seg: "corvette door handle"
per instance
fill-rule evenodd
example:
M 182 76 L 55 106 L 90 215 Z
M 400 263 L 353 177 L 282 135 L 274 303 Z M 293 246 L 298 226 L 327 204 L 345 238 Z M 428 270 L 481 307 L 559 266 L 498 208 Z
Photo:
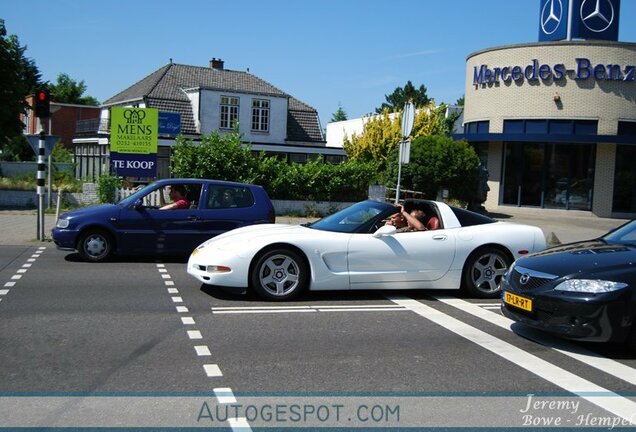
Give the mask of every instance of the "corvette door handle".
M 445 235 L 435 235 L 431 238 L 434 240 L 438 240 L 442 241 L 447 239 L 447 236 Z

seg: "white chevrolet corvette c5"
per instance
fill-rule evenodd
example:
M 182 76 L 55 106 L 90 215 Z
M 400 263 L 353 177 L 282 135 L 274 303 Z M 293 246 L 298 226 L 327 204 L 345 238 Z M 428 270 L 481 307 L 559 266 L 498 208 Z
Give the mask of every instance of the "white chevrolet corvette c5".
M 268 300 L 288 300 L 307 290 L 400 289 L 463 289 L 470 295 L 483 298 L 494 298 L 500 294 L 499 282 L 513 261 L 520 256 L 546 249 L 545 236 L 539 227 L 498 221 L 480 214 L 450 206 L 442 202 L 423 200 L 409 200 L 404 203 L 405 209 L 420 208 L 431 222 L 428 231 L 397 232 L 394 226 L 385 225 L 385 220 L 398 209 L 393 205 L 374 201 L 363 201 L 310 224 L 302 225 L 264 224 L 235 229 L 204 242 L 192 252 L 187 267 L 188 273 L 204 284 L 227 288 L 251 289 Z

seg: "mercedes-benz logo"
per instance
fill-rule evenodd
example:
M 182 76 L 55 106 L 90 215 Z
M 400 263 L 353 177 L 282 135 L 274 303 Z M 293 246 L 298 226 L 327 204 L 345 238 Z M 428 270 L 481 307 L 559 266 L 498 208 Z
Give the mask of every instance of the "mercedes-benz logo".
M 586 28 L 593 32 L 600 33 L 608 29 L 613 24 L 615 13 L 611 0 L 583 0 L 580 9 L 580 18 Z
M 527 284 L 530 279 L 530 275 L 527 273 L 525 273 L 521 275 L 520 279 L 520 283 L 523 285 Z
M 561 0 L 547 0 L 544 5 L 542 9 L 541 16 L 541 26 L 542 30 L 545 34 L 549 35 L 553 33 L 558 29 L 563 17 L 563 6 Z

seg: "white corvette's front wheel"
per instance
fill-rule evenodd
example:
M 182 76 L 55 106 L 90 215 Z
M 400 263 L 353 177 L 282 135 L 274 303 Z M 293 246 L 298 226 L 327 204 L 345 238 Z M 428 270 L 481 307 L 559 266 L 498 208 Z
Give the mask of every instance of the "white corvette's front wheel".
M 265 252 L 258 256 L 254 264 L 251 269 L 250 280 L 250 286 L 256 293 L 265 298 L 271 300 L 288 300 L 296 296 L 307 288 L 307 283 L 309 274 L 307 265 L 302 257 L 294 251 L 289 249 L 273 249 Z

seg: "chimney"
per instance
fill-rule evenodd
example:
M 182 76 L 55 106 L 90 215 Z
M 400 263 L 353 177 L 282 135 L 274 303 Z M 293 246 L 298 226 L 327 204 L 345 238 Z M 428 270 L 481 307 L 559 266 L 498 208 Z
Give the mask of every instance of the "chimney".
M 214 69 L 224 70 L 224 64 L 223 60 L 214 58 L 213 57 L 210 61 L 210 67 Z

